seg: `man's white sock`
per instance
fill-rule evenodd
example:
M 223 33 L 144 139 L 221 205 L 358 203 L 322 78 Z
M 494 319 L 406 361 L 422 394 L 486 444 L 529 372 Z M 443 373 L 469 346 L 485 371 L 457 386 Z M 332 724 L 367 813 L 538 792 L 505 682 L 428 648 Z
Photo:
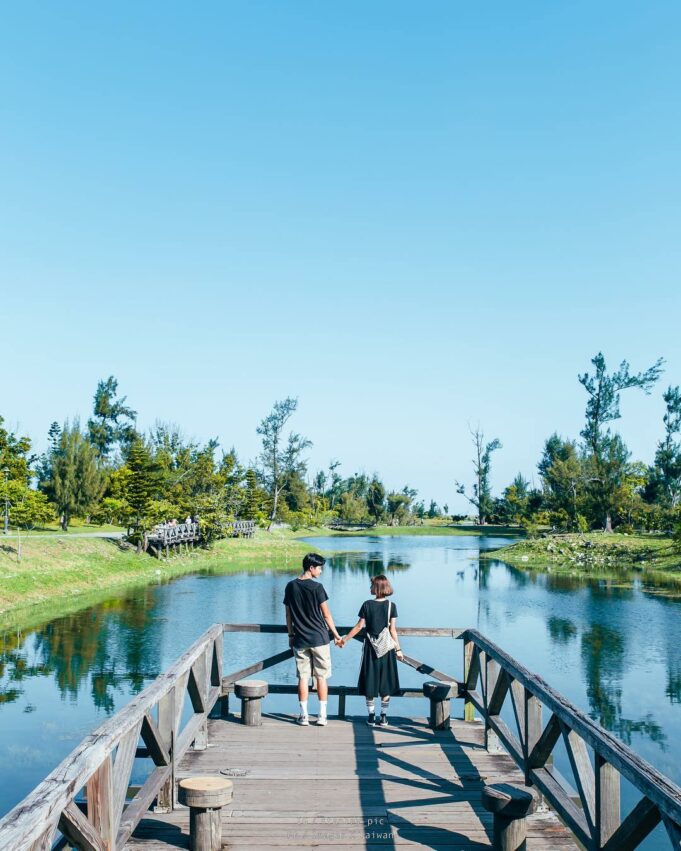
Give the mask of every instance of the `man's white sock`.
M 301 716 L 306 717 L 308 716 L 308 701 L 306 700 L 302 700 L 300 701 L 299 702 L 300 708 L 300 712 Z
M 320 700 L 319 705 L 319 713 L 320 717 L 322 717 L 326 718 L 327 716 L 327 707 L 328 701 L 324 700 L 324 701 Z

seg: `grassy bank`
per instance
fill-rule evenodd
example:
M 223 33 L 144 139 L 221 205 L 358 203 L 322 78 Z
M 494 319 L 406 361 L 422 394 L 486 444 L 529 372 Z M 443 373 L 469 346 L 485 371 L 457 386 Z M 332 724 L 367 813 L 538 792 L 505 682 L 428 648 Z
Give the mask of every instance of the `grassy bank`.
M 656 575 L 658 579 L 664 574 L 676 583 L 681 580 L 681 554 L 674 546 L 670 538 L 660 535 L 631 535 L 591 533 L 587 534 L 553 535 L 532 539 L 526 539 L 491 552 L 481 553 L 481 558 L 502 560 L 514 566 L 526 569 L 554 570 L 590 576 L 607 574 L 608 569 L 634 569 Z
M 246 570 L 297 569 L 303 556 L 309 548 L 286 530 L 267 532 L 258 529 L 253 539 L 227 539 L 217 542 L 211 550 L 196 549 L 188 554 L 159 561 L 147 555 L 137 555 L 134 550 L 118 541 L 101 538 L 78 538 L 66 536 L 53 539 L 33 537 L 21 541 L 21 562 L 17 560 L 18 541 L 12 539 L 0 540 L 0 628 L 4 629 L 20 625 L 25 627 L 93 604 L 120 590 L 162 581 L 181 575 L 204 570 L 226 573 Z

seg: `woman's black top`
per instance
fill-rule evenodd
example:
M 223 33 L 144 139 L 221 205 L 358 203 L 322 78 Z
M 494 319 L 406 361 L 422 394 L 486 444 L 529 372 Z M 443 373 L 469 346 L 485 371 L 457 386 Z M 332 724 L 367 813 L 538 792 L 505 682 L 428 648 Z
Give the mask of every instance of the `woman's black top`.
M 388 609 L 389 603 L 388 599 L 378 600 L 366 600 L 362 605 L 357 617 L 364 619 L 367 632 L 373 636 L 377 635 L 388 625 Z M 397 617 L 397 608 L 395 604 L 390 601 L 390 619 Z
M 365 638 L 358 680 L 358 692 L 370 699 L 377 696 L 386 697 L 400 693 L 400 688 L 395 649 L 390 651 L 380 658 L 377 658 L 371 643 Z M 364 619 L 367 633 L 376 636 L 388 625 L 388 600 L 372 600 L 364 601 L 359 612 L 359 617 Z M 390 618 L 397 618 L 397 607 L 391 601 L 390 606 Z

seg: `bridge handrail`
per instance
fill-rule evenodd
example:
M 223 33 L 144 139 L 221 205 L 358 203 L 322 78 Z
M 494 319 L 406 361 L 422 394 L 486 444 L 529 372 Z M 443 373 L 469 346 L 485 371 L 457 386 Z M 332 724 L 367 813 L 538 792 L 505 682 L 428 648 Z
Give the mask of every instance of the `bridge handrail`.
M 537 787 L 583 845 L 595 851 L 637 847 L 662 820 L 674 848 L 681 848 L 681 788 L 546 683 L 543 678 L 531 672 L 475 629 L 468 629 L 461 636 L 464 643 L 464 666 L 465 718 L 472 720 L 474 708 L 485 721 L 487 739 L 490 731 L 495 734 L 525 774 L 526 783 Z M 548 765 L 553 749 L 562 738 L 575 779 L 581 807 L 574 803 L 557 772 Z M 620 813 L 620 776 L 624 776 L 643 794 L 643 798 L 623 820 Z M 511 699 L 516 729 L 515 734 L 499 715 L 508 695 Z M 542 722 L 542 706 L 552 712 L 546 726 Z M 593 750 L 593 761 L 587 749 L 587 745 Z
M 121 849 L 155 797 L 172 809 L 174 766 L 192 743 L 205 734 L 207 717 L 220 695 L 222 647 L 222 626 L 217 623 L 204 632 L 193 645 L 134 699 L 83 740 L 28 796 L 0 820 L 0 851 L 46 851 L 51 848 L 57 828 L 67 840 L 80 847 Z M 156 766 L 131 802 L 125 802 L 134 760 L 138 756 L 150 756 Z M 180 729 L 185 689 L 189 692 L 194 713 Z M 75 801 L 83 786 L 88 788 L 88 819 L 82 814 Z M 140 735 L 146 744 L 146 753 L 138 750 Z M 112 753 L 117 747 L 116 756 L 112 761 Z
M 175 766 L 192 743 L 197 750 L 207 746 L 207 717 L 220 697 L 227 699 L 235 681 L 291 658 L 290 648 L 228 675 L 222 673 L 223 633 L 245 632 L 285 634 L 288 628 L 281 624 L 214 624 L 181 656 L 134 699 L 82 741 L 60 765 L 0 822 L 0 851 L 49 851 L 58 829 L 62 835 L 57 848 L 68 842 L 82 848 L 121 850 L 154 799 L 169 810 L 174 806 Z M 524 773 L 526 784 L 536 786 L 584 846 L 595 851 L 637 848 L 661 820 L 675 849 L 681 847 L 681 789 L 548 685 L 475 629 L 424 627 L 400 627 L 400 637 L 444 637 L 462 639 L 464 652 L 463 682 L 406 655 L 403 662 L 424 675 L 458 686 L 458 696 L 465 699 L 464 718 L 472 721 L 476 709 L 485 722 L 485 744 L 492 748 L 495 734 Z M 550 753 L 562 738 L 575 778 L 581 807 L 573 801 L 556 771 L 549 764 Z M 155 767 L 130 803 L 126 800 L 135 758 L 150 757 Z M 643 794 L 643 798 L 623 820 L 620 815 L 620 779 L 623 775 Z M 515 733 L 501 717 L 501 709 L 510 694 L 515 722 Z M 193 713 L 180 730 L 185 692 L 190 696 Z M 87 819 L 75 801 L 82 788 L 87 787 Z M 341 686 L 335 689 L 344 712 L 345 696 L 354 690 Z M 542 724 L 542 706 L 552 712 L 547 724 Z M 291 694 L 296 687 L 286 685 L 272 690 Z M 415 689 L 404 689 L 405 696 L 415 696 Z M 140 735 L 146 747 L 138 748 Z M 344 633 L 351 627 L 337 627 Z

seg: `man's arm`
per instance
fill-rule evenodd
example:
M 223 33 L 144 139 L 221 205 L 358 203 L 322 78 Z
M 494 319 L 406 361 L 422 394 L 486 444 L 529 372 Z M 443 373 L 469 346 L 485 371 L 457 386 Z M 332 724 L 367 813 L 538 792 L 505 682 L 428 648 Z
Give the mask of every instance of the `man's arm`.
M 285 605 L 286 619 L 287 629 L 289 640 L 289 646 L 292 646 L 294 639 L 294 633 L 292 619 L 290 609 L 288 605 Z
M 335 626 L 327 601 L 325 601 L 319 605 L 325 621 L 334 638 L 334 642 L 338 646 L 342 646 L 342 640 Z

